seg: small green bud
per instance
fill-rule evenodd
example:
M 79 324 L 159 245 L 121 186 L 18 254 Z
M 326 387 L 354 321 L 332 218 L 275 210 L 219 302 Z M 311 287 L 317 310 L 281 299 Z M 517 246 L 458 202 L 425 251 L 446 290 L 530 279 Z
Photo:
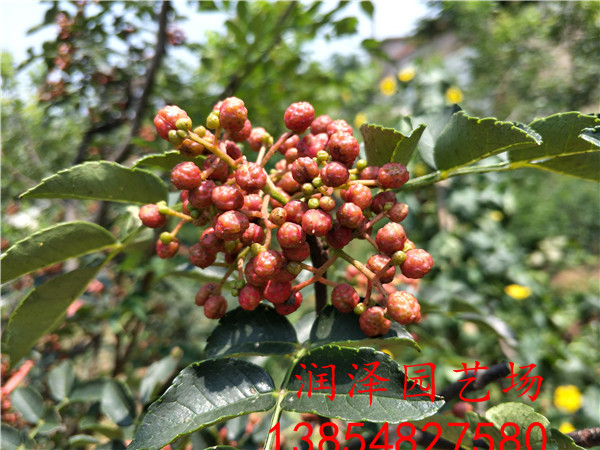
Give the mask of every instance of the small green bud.
M 230 291 L 231 295 L 234 297 L 238 297 L 239 295 L 239 289 L 235 288 L 232 288 Z
M 187 138 L 188 134 L 188 132 L 189 131 L 180 129 L 178 130 L 177 131 L 177 135 L 182 139 L 183 139 Z
M 351 181 L 355 181 L 358 180 L 358 175 L 356 174 L 352 174 L 349 176 L 349 180 Z
M 184 138 L 179 135 L 178 132 L 182 130 L 170 130 L 168 133 L 168 138 L 170 143 L 174 145 L 175 147 L 179 147 L 182 143 L 184 139 Z
M 277 170 L 273 168 L 274 169 L 270 169 L 269 174 L 272 175 L 276 174 L 277 172 Z
M 246 283 L 242 280 L 237 280 L 233 283 L 233 287 L 237 289 L 242 289 L 245 285 Z
M 192 123 L 191 119 L 189 117 L 185 118 L 181 118 L 177 120 L 175 124 L 178 129 L 187 131 L 191 129 L 192 127 Z
M 193 132 L 200 137 L 204 137 L 204 136 L 206 133 L 206 128 L 202 125 L 195 128 L 194 128 Z
M 394 203 L 390 202 L 386 202 L 383 209 L 385 210 L 383 211 L 389 211 L 394 205 Z
M 364 170 L 368 165 L 368 163 L 367 161 L 363 159 L 359 159 L 356 163 L 356 168 L 360 171 Z
M 402 264 L 406 259 L 406 253 L 403 251 L 399 250 L 392 254 L 391 261 L 393 265 L 398 266 Z
M 361 315 L 365 312 L 367 308 L 366 307 L 363 303 L 358 303 L 360 304 L 357 304 L 353 311 L 355 314 L 360 316 Z
M 290 274 L 294 275 L 298 275 L 303 269 L 300 264 L 300 263 L 293 261 L 289 261 L 286 267 L 286 269 Z
M 330 156 L 328 152 L 324 150 L 319 150 L 316 155 L 317 161 L 323 163 L 323 162 L 327 162 Z
M 207 118 L 207 120 L 206 124 L 207 128 L 215 130 L 220 127 L 219 113 L 216 111 L 212 111 Z
M 250 248 L 250 250 L 253 255 L 253 256 L 257 256 L 260 253 L 266 250 L 264 246 L 258 243 L 253 243 Z
M 159 204 L 157 205 L 158 209 L 158 212 L 162 214 L 167 214 L 170 212 L 170 208 L 165 204 Z
M 408 251 L 416 249 L 416 247 L 412 241 L 407 240 L 404 245 L 402 251 L 406 253 Z
M 309 208 L 311 209 L 315 209 L 319 208 L 319 199 L 314 198 L 310 198 L 307 203 Z
M 313 193 L 314 191 L 314 186 L 310 183 L 304 183 L 302 186 L 302 191 L 305 195 L 309 195 Z
M 323 182 L 321 178 L 322 177 L 315 177 L 312 181 L 312 185 L 316 188 L 323 186 Z
M 224 248 L 226 252 L 231 253 L 231 252 L 236 251 L 235 250 L 237 246 L 238 242 L 237 240 L 235 241 L 225 241 L 224 244 Z
M 199 209 L 188 206 L 188 209 L 190 217 L 192 217 L 192 219 L 198 219 L 200 216 L 201 212 Z
M 272 146 L 274 141 L 272 136 L 270 134 L 266 133 L 265 133 L 262 138 L 261 141 L 263 145 L 268 146 Z
M 162 243 L 166 245 L 167 244 L 168 244 L 174 240 L 174 238 L 170 232 L 169 232 L 166 231 L 161 233 L 159 238 Z

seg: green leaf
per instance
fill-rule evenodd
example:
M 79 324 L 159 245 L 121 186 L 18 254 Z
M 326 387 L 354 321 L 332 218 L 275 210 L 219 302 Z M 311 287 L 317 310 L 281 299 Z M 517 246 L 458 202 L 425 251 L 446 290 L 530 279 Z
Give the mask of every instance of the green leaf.
M 424 132 L 422 137 L 418 144 L 419 153 L 424 162 L 432 168 L 437 169 L 434 158 L 434 150 L 435 142 L 447 124 L 455 113 L 461 110 L 460 106 L 453 104 L 455 105 L 448 106 L 434 113 L 421 116 L 414 118 L 415 122 L 424 123 L 427 127 Z
M 69 448 L 82 447 L 86 447 L 90 445 L 97 445 L 100 441 L 96 438 L 92 436 L 83 434 L 77 434 L 69 437 L 68 442 Z
M 86 287 L 98 272 L 100 267 L 89 267 L 78 269 L 55 277 L 30 291 L 27 296 L 23 298 L 11 316 L 5 331 L 6 346 L 5 351 L 10 357 L 10 365 L 15 365 L 35 344 L 40 338 L 61 324 L 68 306 L 83 293 Z
M 117 242 L 111 233 L 98 225 L 86 222 L 76 221 L 56 225 L 33 234 L 13 245 L 0 259 L 2 263 L 1 284 L 5 282 L 31 272 L 59 262 L 113 246 Z
M 355 33 L 357 29 L 358 23 L 358 19 L 354 17 L 346 17 L 338 21 L 333 22 L 334 31 L 336 36 L 340 36 Z
M 380 166 L 389 162 L 398 162 L 407 165 L 426 126 L 421 124 L 407 135 L 393 129 L 371 124 L 364 123 L 360 128 L 363 138 L 365 149 L 365 154 L 370 165 L 375 165 Z
M 508 422 L 514 423 L 518 425 L 520 431 L 516 437 L 521 444 L 521 448 L 526 448 L 526 440 L 528 440 L 530 448 L 542 448 L 542 440 L 543 442 L 542 432 L 539 426 L 533 427 L 529 434 L 526 433 L 527 428 L 533 423 L 539 423 L 545 428 L 547 438 L 550 438 L 551 434 L 550 424 L 547 418 L 542 415 L 535 412 L 533 408 L 522 403 L 508 402 L 492 407 L 486 411 L 485 416 L 497 429 L 501 429 L 502 425 Z M 509 434 L 515 432 L 512 428 L 506 431 Z M 510 447 L 514 449 L 514 445 Z
M 181 350 L 179 350 L 164 358 L 151 364 L 141 382 L 140 389 L 140 395 L 142 403 L 145 404 L 154 396 L 156 389 L 166 383 L 176 370 L 181 354 Z
M 66 427 L 62 422 L 61 418 L 58 412 L 54 407 L 47 408 L 47 410 L 43 418 L 43 421 L 39 427 L 38 432 L 45 435 L 50 435 L 58 431 L 66 431 Z
M 112 162 L 101 161 L 103 162 L 87 162 L 61 171 L 45 179 L 41 183 L 22 194 L 20 198 L 66 198 L 100 200 L 141 204 L 152 203 L 167 199 L 167 188 L 157 176 L 149 172 L 139 169 L 131 169 Z
M 565 175 L 568 175 L 592 181 L 600 181 L 600 151 L 589 152 L 556 157 L 543 161 L 537 162 L 528 166 L 542 169 Z
M 229 312 L 223 317 L 208 339 L 206 349 L 207 357 L 212 358 L 223 356 L 244 355 L 267 355 L 290 354 L 294 352 L 297 342 L 297 336 L 294 328 L 285 316 L 276 313 L 274 308 L 260 303 L 254 311 L 247 311 L 239 307 Z
M 551 439 L 548 440 L 556 446 L 554 450 L 584 450 L 584 448 L 576 444 L 571 437 L 561 432 L 557 429 L 551 427 Z
M 585 140 L 591 143 L 597 147 L 600 147 L 600 126 L 597 126 L 593 128 L 586 128 L 582 130 L 579 136 L 580 138 Z
M 42 396 L 38 391 L 30 387 L 16 388 L 11 395 L 12 405 L 17 412 L 22 415 L 25 420 L 32 424 L 37 424 L 44 416 L 45 409 Z
M 107 380 L 104 385 L 101 401 L 101 411 L 115 423 L 121 427 L 125 427 L 133 424 L 133 421 L 136 416 L 135 403 L 133 398 L 127 387 L 123 382 L 114 380 Z
M 103 379 L 95 379 L 76 384 L 69 396 L 70 402 L 97 402 L 101 400 L 105 384 L 107 380 Z
M 422 419 L 433 415 L 445 403 L 438 396 L 433 403 L 429 397 L 404 397 L 405 376 L 397 363 L 384 353 L 368 348 L 351 349 L 332 345 L 327 345 L 313 350 L 299 360 L 293 369 L 282 405 L 283 409 L 289 411 L 314 413 L 325 416 L 350 421 L 388 422 L 393 423 Z M 335 397 L 331 389 L 315 390 L 314 377 L 321 373 L 325 373 L 329 377 L 327 386 L 331 387 L 332 370 L 335 376 Z M 309 399 L 308 395 L 308 384 L 309 370 L 313 371 L 313 388 Z M 373 392 L 371 404 L 369 390 L 367 386 L 370 382 L 374 384 L 372 388 L 386 390 Z M 373 371 L 372 363 L 380 363 L 373 373 L 380 378 L 368 377 L 368 370 Z M 418 386 L 413 386 L 409 395 L 424 394 Z M 333 369 L 324 367 L 334 365 Z M 296 394 L 301 391 L 300 399 Z
M 54 400 L 59 401 L 69 396 L 75 380 L 75 376 L 73 366 L 67 359 L 51 370 L 48 376 L 48 384 L 50 389 L 50 393 Z
M 539 141 L 532 135 L 510 122 L 502 122 L 492 118 L 486 118 L 482 119 L 468 116 L 462 111 L 454 114 L 436 141 L 434 148 L 434 154 L 435 164 L 438 169 L 447 170 L 470 164 L 505 151 L 523 148 L 529 148 L 539 145 Z
M 371 18 L 373 17 L 374 11 L 374 7 L 373 2 L 369 1 L 360 1 L 360 6 L 361 10 Z
M 134 167 L 144 166 L 155 167 L 171 171 L 174 166 L 182 162 L 190 161 L 194 162 L 201 167 L 205 157 L 201 156 L 192 157 L 183 155 L 177 150 L 173 150 L 164 153 L 147 155 L 136 161 L 133 166 Z
M 472 321 L 485 326 L 494 332 L 508 344 L 512 347 L 517 347 L 517 340 L 513 331 L 507 323 L 497 317 L 488 315 L 485 316 L 473 313 L 464 313 L 457 316 L 463 321 Z
M 245 361 L 231 358 L 222 358 L 191 364 L 178 375 L 164 395 L 150 406 L 130 445 L 129 449 L 152 448 L 161 448 L 178 437 L 221 421 L 249 413 L 270 410 L 275 404 L 273 380 L 263 368 Z
M 3 423 L 1 425 L 1 446 L 2 450 L 13 450 L 35 448 L 37 447 L 35 442 L 30 438 L 28 436 L 25 430 L 18 430 Z
M 543 141 L 540 146 L 533 148 L 527 148 L 516 150 L 509 152 L 509 158 L 512 162 L 538 160 L 554 156 L 578 153 L 582 153 L 598 149 L 596 144 L 578 136 L 586 128 L 594 127 L 600 125 L 600 119 L 594 116 L 586 115 L 576 112 L 567 112 L 536 120 L 529 124 L 531 128 L 541 135 Z
M 331 305 L 327 305 L 318 315 L 311 329 L 310 336 L 311 347 L 315 347 L 327 344 L 336 344 L 340 346 L 353 347 L 372 347 L 380 349 L 386 349 L 397 355 L 404 347 L 409 346 L 414 348 L 420 351 L 420 348 L 410 333 L 398 323 L 393 322 L 389 332 L 385 336 L 377 338 L 368 338 L 361 329 L 359 323 L 359 317 L 352 313 L 345 314 L 340 312 Z

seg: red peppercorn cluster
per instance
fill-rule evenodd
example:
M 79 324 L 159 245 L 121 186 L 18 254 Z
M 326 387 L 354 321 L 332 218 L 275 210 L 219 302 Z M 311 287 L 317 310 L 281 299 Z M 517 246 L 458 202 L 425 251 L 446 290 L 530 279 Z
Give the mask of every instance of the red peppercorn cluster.
M 190 262 L 203 269 L 216 264 L 228 269 L 221 283 L 207 283 L 196 294 L 196 304 L 203 307 L 207 318 L 221 318 L 227 310 L 227 301 L 220 293 L 229 276 L 237 277 L 232 290 L 244 310 L 254 310 L 263 299 L 272 303 L 280 314 L 289 314 L 298 309 L 302 301 L 301 289 L 319 281 L 332 286 L 332 305 L 342 312 L 360 314 L 360 327 L 369 336 L 386 335 L 392 319 L 404 325 L 420 320 L 420 305 L 412 294 L 382 286 L 395 280 L 397 268 L 406 278 L 419 279 L 429 272 L 433 264 L 432 257 L 409 240 L 401 223 L 408 214 L 408 205 L 398 202 L 394 191 L 408 182 L 409 174 L 405 166 L 399 163 L 387 163 L 380 167 L 370 166 L 363 160 L 357 160 L 360 149 L 351 127 L 343 120 L 334 120 L 325 114 L 315 118 L 314 108 L 307 102 L 292 103 L 285 112 L 283 119 L 288 131 L 275 142 L 264 128 L 251 126 L 243 100 L 231 97 L 216 104 L 206 120 L 206 126 L 193 127 L 187 113 L 176 106 L 167 106 L 159 111 L 154 121 L 159 135 L 168 140 L 183 154 L 189 156 L 205 155 L 204 163 L 182 162 L 171 171 L 171 182 L 180 192 L 181 206 L 170 208 L 164 203 L 142 206 L 139 216 L 145 225 L 152 228 L 164 227 L 168 215 L 179 217 L 181 221 L 172 232 L 163 232 L 155 246 L 160 258 L 171 258 L 178 252 L 180 244 L 176 237 L 179 227 L 188 222 L 202 228 L 198 242 L 188 248 Z M 364 297 L 360 297 L 355 288 L 348 283 L 335 283 L 324 278 L 325 271 L 338 259 L 344 261 L 366 280 Z M 352 258 L 343 249 L 354 239 L 365 239 L 375 248 L 364 264 Z M 329 251 L 329 260 L 319 268 L 304 263 L 319 240 Z M 264 166 L 276 154 L 283 155 L 268 174 Z M 255 161 L 250 161 L 242 154 L 241 144 L 257 154 Z M 296 282 L 298 275 L 305 270 L 312 276 L 306 281 Z

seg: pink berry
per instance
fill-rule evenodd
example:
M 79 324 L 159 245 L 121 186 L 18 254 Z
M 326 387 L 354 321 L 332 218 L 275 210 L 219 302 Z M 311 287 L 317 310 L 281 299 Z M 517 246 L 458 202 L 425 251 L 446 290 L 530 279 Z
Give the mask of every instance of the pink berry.
M 305 212 L 309 209 L 307 203 L 296 200 L 292 200 L 283 207 L 287 214 L 286 220 L 299 224 L 301 224 Z
M 255 258 L 251 258 L 246 264 L 244 268 L 244 275 L 248 283 L 254 286 L 261 287 L 265 286 L 270 279 L 267 277 L 262 277 L 257 274 L 254 268 L 254 262 Z
M 237 131 L 231 131 L 230 133 L 230 137 L 232 141 L 237 142 L 242 142 L 246 141 L 249 137 L 251 133 L 252 129 L 251 122 L 248 120 L 246 120 L 241 130 Z
M 377 194 L 373 199 L 371 204 L 371 208 L 372 212 L 378 214 L 386 209 L 386 204 L 391 208 L 397 202 L 395 193 L 392 191 L 384 191 Z
M 291 222 L 286 222 L 277 230 L 277 239 L 279 243 L 282 248 L 295 248 L 301 246 L 305 242 L 306 236 L 305 232 L 301 226 L 295 223 Z
M 332 228 L 333 222 L 330 215 L 318 209 L 311 209 L 305 213 L 302 219 L 302 227 L 307 234 L 322 237 L 326 235 L 328 231 Z
M 403 203 L 396 203 L 386 214 L 389 219 L 393 222 L 399 223 L 403 221 L 407 217 L 409 210 L 408 204 Z
M 333 159 L 341 162 L 347 164 L 354 162 L 359 153 L 360 150 L 358 142 L 351 134 L 345 133 L 336 133 L 331 135 L 327 145 L 327 149 Z
M 290 105 L 286 110 L 284 116 L 284 122 L 286 127 L 290 130 L 299 133 L 301 133 L 308 129 L 314 119 L 315 112 L 313 106 L 307 102 L 298 102 Z
M 250 284 L 246 284 L 239 292 L 238 300 L 241 307 L 245 310 L 250 311 L 255 310 L 263 298 L 263 292 L 261 288 L 254 286 Z
M 375 240 L 380 252 L 390 254 L 403 249 L 406 238 L 406 234 L 402 225 L 394 222 L 390 222 L 378 230 L 376 236 Z
M 320 115 L 314 119 L 312 123 L 310 128 L 311 134 L 316 135 L 322 133 L 327 133 L 327 126 L 332 122 L 332 118 L 327 115 Z
M 338 119 L 329 123 L 327 127 L 326 132 L 329 136 L 331 136 L 336 133 L 342 132 L 352 135 L 353 133 L 352 127 L 343 119 Z
M 263 145 L 265 145 L 265 140 L 268 139 L 269 135 L 266 130 L 262 127 L 257 127 L 252 129 L 250 135 L 247 139 L 248 144 L 253 151 L 258 152 Z
M 166 244 L 164 244 L 159 238 L 156 243 L 156 254 L 162 259 L 166 259 L 174 257 L 179 249 L 180 245 L 178 240 L 176 239 Z
M 213 227 L 209 227 L 204 230 L 201 235 L 199 241 L 200 245 L 212 253 L 216 253 L 224 250 L 224 242 L 219 238 L 217 236 Z
M 292 286 L 291 282 L 278 282 L 271 279 L 267 284 L 263 292 L 264 298 L 274 304 L 277 304 L 285 302 L 291 296 L 292 292 Z
M 301 292 L 296 292 L 287 300 L 283 303 L 275 304 L 275 311 L 281 315 L 288 315 L 296 311 L 301 305 L 303 298 Z
M 370 257 L 367 262 L 367 268 L 373 272 L 373 273 L 377 274 L 390 262 L 390 258 L 385 255 L 377 254 Z M 394 278 L 396 271 L 395 266 L 390 266 L 379 278 L 382 283 L 390 283 Z
M 228 140 L 225 142 L 226 150 L 227 154 L 233 159 L 236 160 L 242 157 L 242 153 L 240 149 L 235 142 Z
M 253 266 L 255 271 L 258 276 L 267 278 L 273 276 L 281 267 L 283 262 L 283 258 L 279 252 L 272 250 L 268 250 L 260 253 L 254 258 L 253 262 Z
M 352 229 L 358 228 L 362 221 L 364 216 L 360 207 L 353 203 L 346 202 L 339 207 L 337 211 L 337 219 L 340 224 L 345 227 Z
M 409 278 L 422 278 L 430 271 L 434 264 L 433 259 L 429 253 L 421 249 L 414 249 L 406 252 L 406 258 L 404 262 L 400 267 L 403 275 Z
M 212 319 L 218 319 L 224 316 L 227 310 L 227 302 L 225 298 L 221 295 L 211 295 L 206 301 L 204 305 L 204 313 L 207 318 Z
M 301 139 L 297 147 L 298 151 L 301 156 L 310 157 L 312 158 L 316 156 L 317 152 L 326 148 L 329 138 L 326 133 L 321 133 L 316 135 L 312 134 L 308 134 Z
M 312 158 L 308 157 L 301 157 L 292 163 L 290 170 L 295 181 L 301 184 L 306 183 L 310 183 L 315 178 L 319 175 L 319 168 L 316 162 Z
M 335 222 L 333 227 L 326 235 L 326 240 L 330 246 L 336 249 L 341 249 L 347 245 L 352 239 L 352 230 L 339 224 L 339 222 Z
M 220 126 L 224 129 L 234 132 L 242 130 L 246 123 L 247 117 L 247 110 L 242 100 L 235 97 L 230 97 L 222 101 L 219 110 L 219 116 Z
M 266 185 L 267 179 L 267 175 L 264 169 L 259 165 L 255 163 L 244 163 L 238 167 L 235 173 L 235 178 L 237 183 L 240 188 L 247 192 L 253 192 L 261 189 Z
M 296 181 L 294 179 L 291 172 L 286 172 L 276 185 L 287 193 L 291 195 L 297 192 L 301 189 L 301 185 Z
M 308 243 L 304 242 L 299 246 L 295 248 L 282 248 L 283 256 L 287 259 L 291 261 L 301 262 L 307 259 L 310 255 L 310 247 Z
M 218 216 L 214 227 L 215 229 L 216 236 L 226 241 L 232 241 L 241 238 L 246 230 L 249 226 L 249 221 L 245 214 L 238 211 L 227 211 Z
M 197 292 L 195 296 L 195 302 L 197 306 L 204 306 L 207 300 L 211 296 L 220 294 L 220 286 L 216 283 L 207 283 L 201 287 Z
M 266 236 L 264 231 L 262 227 L 254 223 L 250 223 L 249 226 L 243 234 L 239 241 L 246 246 L 250 245 L 253 243 L 257 243 L 262 244 L 265 240 Z
M 244 210 L 253 211 L 260 211 L 262 206 L 262 200 L 259 194 L 248 194 L 244 196 L 244 201 L 243 208 Z
M 211 154 L 206 159 L 203 164 L 203 171 L 207 173 L 207 179 L 215 181 L 219 181 L 223 183 L 227 181 L 229 172 L 228 173 L 229 168 L 227 164 L 222 160 L 215 155 Z
M 298 143 L 299 143 L 300 139 L 298 135 L 293 135 L 287 139 L 280 145 L 279 149 L 278 149 L 281 154 L 285 154 L 288 149 L 292 148 L 297 147 Z
M 369 337 L 374 337 L 386 334 L 388 332 L 391 325 L 391 321 L 385 318 L 385 313 L 384 309 L 378 306 L 376 306 L 368 309 L 362 313 L 359 319 L 359 324 L 362 331 Z
M 347 313 L 352 312 L 361 299 L 358 294 L 354 288 L 348 284 L 343 283 L 337 285 L 333 290 L 331 296 L 332 303 L 335 308 L 339 311 L 343 313 Z
M 381 187 L 387 189 L 397 189 L 404 185 L 409 179 L 409 173 L 405 166 L 399 163 L 387 163 L 381 167 L 378 173 L 378 181 Z
M 150 228 L 159 228 L 165 225 L 166 221 L 166 216 L 160 213 L 157 205 L 153 204 L 146 204 L 140 208 L 138 216 L 144 225 Z
M 371 191 L 368 187 L 360 183 L 351 185 L 347 192 L 345 200 L 347 202 L 351 202 L 355 204 L 361 208 L 361 210 L 365 210 L 371 206 L 372 199 L 372 195 Z
M 189 248 L 189 256 L 190 262 L 196 266 L 204 269 L 208 267 L 214 263 L 216 259 L 216 254 L 206 248 L 202 247 L 200 243 L 197 243 Z
M 159 135 L 162 139 L 168 140 L 168 131 L 177 129 L 176 124 L 177 120 L 184 118 L 186 119 L 190 119 L 186 112 L 177 106 L 172 105 L 168 105 L 159 110 L 153 121 Z
M 332 161 L 323 166 L 320 171 L 320 176 L 322 181 L 325 186 L 334 187 L 338 187 L 344 184 L 348 181 L 349 176 L 349 172 L 345 165 L 341 163 L 336 161 Z
M 178 164 L 174 167 L 171 173 L 171 181 L 178 190 L 192 190 L 199 186 L 202 181 L 202 177 L 200 168 L 195 163 L 190 161 L 186 161 Z
M 222 185 L 214 188 L 211 194 L 211 198 L 213 203 L 219 210 L 224 211 L 236 210 L 240 209 L 243 205 L 244 200 L 242 192 L 237 187 L 229 185 Z
M 387 303 L 387 315 L 393 320 L 403 325 L 407 325 L 416 321 L 420 314 L 420 308 L 417 299 L 410 293 L 403 291 L 396 291 L 389 295 Z
M 359 175 L 359 179 L 364 180 L 377 180 L 379 171 L 379 167 L 375 166 L 367 166 L 366 168 L 361 171 Z
M 216 187 L 215 183 L 211 180 L 207 180 L 202 182 L 199 186 L 189 192 L 189 201 L 191 205 L 198 209 L 203 209 L 209 207 L 212 203 L 212 190 Z

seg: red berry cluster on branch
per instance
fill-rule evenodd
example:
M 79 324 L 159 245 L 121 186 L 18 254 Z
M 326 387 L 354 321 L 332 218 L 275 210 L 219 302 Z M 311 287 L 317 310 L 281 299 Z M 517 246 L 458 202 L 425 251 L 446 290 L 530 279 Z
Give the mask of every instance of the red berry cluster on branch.
M 399 163 L 386 163 L 382 167 L 370 166 L 363 160 L 356 161 L 360 148 L 351 128 L 344 120 L 334 120 L 325 115 L 315 118 L 314 108 L 307 102 L 293 103 L 284 113 L 284 123 L 289 130 L 275 142 L 264 128 L 251 126 L 246 107 L 241 99 L 230 97 L 215 105 L 204 126 L 193 128 L 188 114 L 176 106 L 165 106 L 153 119 L 159 135 L 170 142 L 186 156 L 206 155 L 203 163 L 183 162 L 173 167 L 171 182 L 181 193 L 181 205 L 170 208 L 164 202 L 141 207 L 139 217 L 145 225 L 152 228 L 164 227 L 168 214 L 182 219 L 173 231 L 162 233 L 156 245 L 157 254 L 162 258 L 174 257 L 180 246 L 176 236 L 181 226 L 188 222 L 202 228 L 198 242 L 188 248 L 190 262 L 201 268 L 217 265 L 228 269 L 220 283 L 209 283 L 201 287 L 196 296 L 196 304 L 203 307 L 207 318 L 220 318 L 226 313 L 227 302 L 220 292 L 230 276 L 237 277 L 232 290 L 244 310 L 254 310 L 262 300 L 270 301 L 281 315 L 296 311 L 302 302 L 302 289 L 317 282 L 333 286 L 331 302 L 340 312 L 360 314 L 360 327 L 369 336 L 387 334 L 392 319 L 404 325 L 421 320 L 418 300 L 409 293 L 382 286 L 395 280 L 397 268 L 406 278 L 417 279 L 427 274 L 433 265 L 431 256 L 410 242 L 401 223 L 408 214 L 408 205 L 398 202 L 394 191 L 408 182 L 409 174 L 405 166 Z M 354 271 L 365 279 L 363 298 L 351 284 L 333 282 L 324 277 L 326 270 L 338 259 L 345 260 Z M 354 239 L 366 239 L 375 249 L 364 265 L 343 250 Z M 329 259 L 318 268 L 303 262 L 311 255 L 311 245 L 318 238 L 329 251 Z M 243 144 L 257 154 L 256 161 L 248 161 L 237 144 Z M 277 152 L 284 156 L 268 174 L 264 167 Z M 305 269 L 312 276 L 304 282 L 294 282 Z M 389 221 L 374 233 L 375 225 L 382 220 Z

